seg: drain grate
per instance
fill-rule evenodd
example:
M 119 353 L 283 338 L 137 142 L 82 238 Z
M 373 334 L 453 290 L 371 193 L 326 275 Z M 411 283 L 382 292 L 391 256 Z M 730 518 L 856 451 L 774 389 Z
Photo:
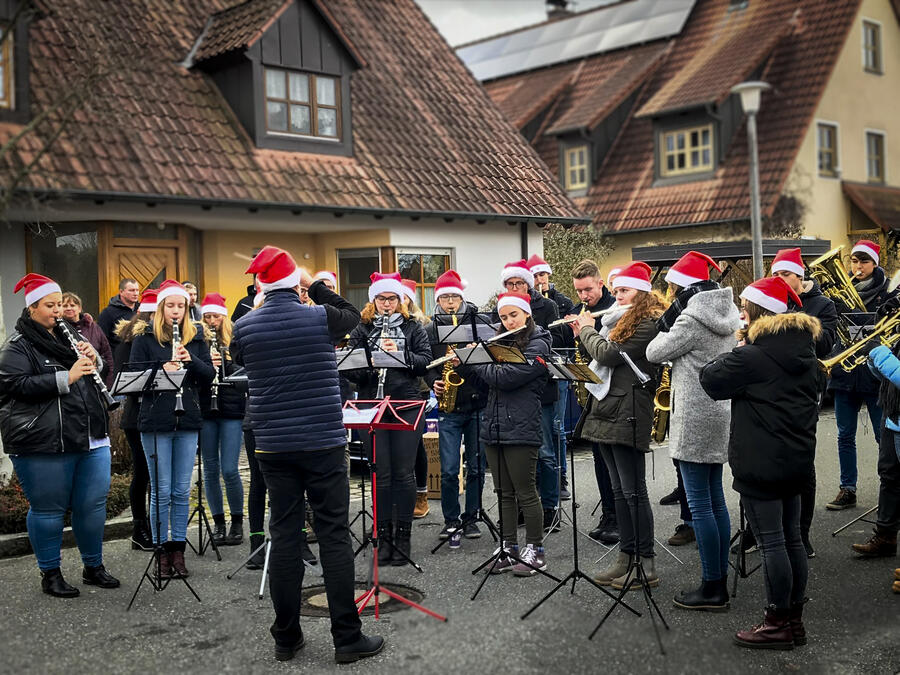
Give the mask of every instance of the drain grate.
M 301 598 L 301 615 L 309 617 L 329 617 L 325 585 L 315 585 L 303 588 Z M 392 583 L 381 583 L 382 587 L 386 588 L 399 595 L 416 603 L 421 604 L 425 597 L 424 593 L 414 587 Z M 408 609 L 407 605 L 384 594 L 379 594 L 378 599 L 380 613 L 388 613 Z M 357 596 L 368 590 L 369 586 L 363 582 L 356 582 L 355 587 Z M 361 615 L 365 616 L 374 614 L 374 600 L 370 600 Z

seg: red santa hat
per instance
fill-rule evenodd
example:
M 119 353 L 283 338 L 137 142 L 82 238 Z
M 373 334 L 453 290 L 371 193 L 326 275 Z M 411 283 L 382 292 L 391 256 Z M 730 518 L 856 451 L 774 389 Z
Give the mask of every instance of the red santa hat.
M 791 272 L 803 278 L 805 275 L 805 270 L 802 259 L 800 248 L 778 250 L 771 266 L 771 270 L 772 274 L 779 271 L 784 271 Z
M 880 245 L 870 240 L 859 240 L 853 247 L 850 254 L 857 253 L 865 253 L 873 259 L 878 266 L 879 262 Z
M 337 285 L 337 278 L 335 273 L 327 270 L 323 270 L 316 273 L 313 280 L 324 280 L 331 281 L 332 284 L 336 289 Z
M 694 251 L 689 251 L 676 262 L 668 271 L 665 276 L 665 281 L 681 287 L 687 287 L 695 283 L 709 280 L 709 265 L 721 273 L 721 269 L 715 261 L 707 255 Z
M 534 287 L 534 280 L 532 271 L 529 268 L 526 260 L 522 259 L 521 260 L 509 263 L 505 265 L 501 273 L 501 284 L 505 284 L 506 281 L 512 278 L 522 278 L 530 289 Z
M 61 293 L 61 289 L 59 285 L 51 279 L 45 276 L 34 273 L 29 273 L 19 280 L 14 287 L 14 294 L 25 288 L 25 303 L 28 307 L 46 296 L 53 293 Z
M 458 295 L 465 299 L 464 291 L 467 286 L 467 284 L 456 271 L 451 269 L 439 276 L 435 284 L 434 296 L 436 301 L 441 295 Z
M 158 289 L 150 289 L 148 288 L 142 293 L 138 310 L 138 312 L 156 312 L 158 300 L 157 302 Z
M 161 305 L 167 297 L 178 296 L 183 297 L 189 304 L 190 300 L 190 295 L 183 285 L 176 281 L 168 279 L 164 281 L 159 287 L 157 295 L 157 303 Z
M 374 302 L 375 297 L 380 294 L 394 294 L 401 298 L 406 293 L 399 273 L 390 273 L 386 274 L 375 272 L 370 275 L 371 284 L 368 290 L 368 298 L 370 302 Z
M 414 280 L 406 279 L 401 279 L 401 283 L 404 289 L 404 293 L 408 298 L 414 302 L 416 301 L 416 292 L 417 284 Z
M 612 282 L 612 288 L 625 287 L 647 292 L 652 291 L 652 286 L 650 280 L 650 274 L 651 268 L 646 263 L 640 262 L 632 262 L 621 270 L 614 278 Z
M 622 267 L 615 267 L 610 270 L 607 276 L 606 284 L 610 286 L 614 278 L 622 271 Z
M 802 301 L 786 281 L 779 276 L 771 276 L 756 281 L 749 285 L 741 292 L 740 297 L 777 314 L 786 312 L 788 308 L 788 299 L 792 300 L 798 307 L 802 307 Z
M 509 306 L 517 307 L 530 316 L 532 312 L 530 301 L 530 296 L 527 294 L 512 292 L 507 292 L 498 296 L 497 307 L 498 312 L 503 308 Z
M 527 266 L 532 273 L 532 274 L 545 273 L 552 274 L 552 268 L 541 256 L 534 254 L 527 260 Z
M 300 284 L 300 271 L 292 257 L 288 252 L 276 247 L 267 245 L 256 255 L 245 272 L 257 274 L 257 281 L 262 291 L 266 292 L 278 289 L 293 289 Z
M 201 314 L 205 314 L 209 313 L 216 314 L 227 315 L 226 298 L 218 293 L 208 293 L 203 299 L 201 306 Z

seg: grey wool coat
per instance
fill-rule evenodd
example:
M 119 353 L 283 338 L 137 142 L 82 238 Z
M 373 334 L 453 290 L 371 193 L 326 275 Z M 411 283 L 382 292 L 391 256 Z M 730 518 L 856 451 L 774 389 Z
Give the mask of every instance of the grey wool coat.
M 728 460 L 728 450 L 730 426 L 730 406 L 727 401 L 714 401 L 704 391 L 699 382 L 700 369 L 717 356 L 732 349 L 736 344 L 735 332 L 741 325 L 738 310 L 733 301 L 733 292 L 731 288 L 699 292 L 689 299 L 687 306 L 667 333 L 660 332 L 647 346 L 647 359 L 654 363 L 671 362 L 671 406 L 669 430 L 669 454 L 674 459 L 698 463 L 723 464 Z

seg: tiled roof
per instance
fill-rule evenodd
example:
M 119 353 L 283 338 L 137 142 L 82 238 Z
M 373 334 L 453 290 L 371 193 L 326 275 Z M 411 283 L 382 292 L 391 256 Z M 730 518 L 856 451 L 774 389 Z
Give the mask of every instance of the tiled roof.
M 668 110 L 691 104 L 724 100 L 731 86 L 756 71 L 774 88 L 763 95 L 758 121 L 762 208 L 764 215 L 771 215 L 859 6 L 860 0 L 780 0 L 776 2 L 750 2 L 746 9 L 729 11 L 730 0 L 698 0 L 681 34 L 674 39 L 669 51 L 646 80 L 634 110 L 642 112 Z M 609 233 L 749 219 L 747 142 L 743 124 L 737 131 L 723 160 L 710 178 L 656 185 L 653 128 L 651 118 L 633 114 L 624 124 L 585 196 L 575 199 L 576 204 L 592 216 L 596 225 Z M 570 91 L 561 98 L 546 129 L 555 131 L 568 108 L 585 105 L 589 90 L 575 100 Z M 555 139 L 546 135 L 532 142 L 550 168 L 558 173 L 558 149 Z M 515 80 L 525 83 L 536 73 L 525 73 L 489 83 L 487 89 L 495 99 L 512 88 Z M 529 100 L 529 87 L 522 83 L 515 94 L 521 100 Z M 501 110 L 511 106 L 501 98 Z M 653 46 L 626 49 L 626 53 Z
M 195 57 L 198 62 L 235 50 L 245 49 L 259 39 L 266 29 L 284 10 L 293 0 L 246 0 L 245 2 L 215 13 L 211 17 L 203 35 Z
M 885 231 L 896 230 L 900 231 L 900 188 L 842 181 L 842 187 L 843 191 L 853 203 L 875 223 Z
M 71 121 L 23 184 L 24 189 L 231 202 L 262 202 L 331 208 L 529 218 L 550 221 L 583 218 L 527 143 L 504 118 L 412 0 L 328 0 L 330 21 L 368 64 L 352 74 L 353 157 L 257 149 L 206 74 L 180 66 L 213 15 L 236 5 L 228 0 L 136 0 L 102 3 L 91 0 L 46 0 L 49 12 L 33 22 L 30 29 L 32 116 L 51 108 L 56 96 L 78 81 L 78 69 L 94 64 L 105 74 L 82 109 L 75 110 Z M 0 171 L 7 174 L 35 158 L 54 131 L 48 123 L 26 137 Z M 215 49 L 246 40 L 249 33 L 236 30 Z M 264 5 L 276 12 L 282 5 L 274 0 L 240 4 L 246 10 Z M 0 124 L 0 144 L 22 128 Z M 57 121 L 64 112 L 51 111 L 50 120 Z M 247 25 L 256 26 L 260 15 L 255 13 Z

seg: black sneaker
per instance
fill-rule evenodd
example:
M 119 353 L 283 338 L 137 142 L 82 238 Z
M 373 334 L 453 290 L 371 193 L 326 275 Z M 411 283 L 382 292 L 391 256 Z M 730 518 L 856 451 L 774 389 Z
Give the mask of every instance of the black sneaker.
M 680 494 L 677 486 L 674 490 L 660 499 L 659 504 L 666 506 L 671 505 L 675 505 L 680 503 Z
M 568 488 L 568 484 L 567 480 L 565 476 L 563 476 L 560 487 L 559 498 L 562 501 L 567 501 L 571 500 L 571 494 Z
M 481 533 L 475 521 L 469 521 L 464 524 L 463 530 L 463 535 L 468 539 L 476 539 L 481 537 Z
M 844 509 L 856 507 L 857 503 L 856 493 L 845 489 L 841 488 L 837 496 L 830 502 L 826 505 L 826 509 L 831 510 L 844 510 Z
M 543 514 L 543 530 L 545 534 L 547 534 L 560 531 L 560 527 L 558 513 L 556 509 L 544 509 Z
M 453 521 L 445 523 L 443 528 L 438 535 L 440 540 L 445 540 L 449 539 L 453 531 L 454 531 L 462 527 L 461 521 Z
M 281 646 L 276 643 L 275 650 L 275 658 L 279 661 L 287 661 L 293 659 L 297 652 L 301 650 L 306 642 L 302 634 L 294 645 L 290 646 Z
M 335 663 L 352 663 L 358 661 L 359 659 L 373 656 L 381 652 L 384 646 L 384 640 L 379 636 L 369 636 L 361 635 L 357 641 L 348 645 L 335 648 Z

